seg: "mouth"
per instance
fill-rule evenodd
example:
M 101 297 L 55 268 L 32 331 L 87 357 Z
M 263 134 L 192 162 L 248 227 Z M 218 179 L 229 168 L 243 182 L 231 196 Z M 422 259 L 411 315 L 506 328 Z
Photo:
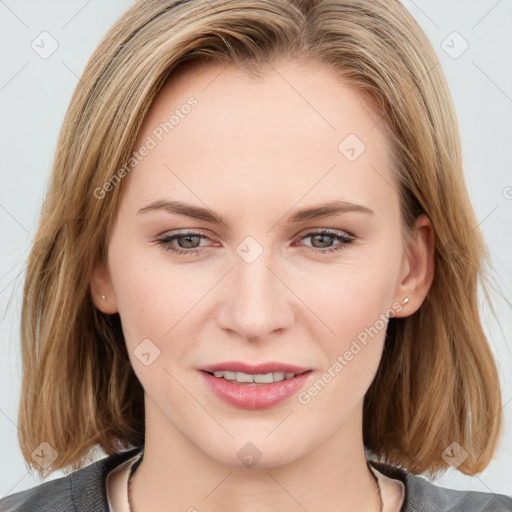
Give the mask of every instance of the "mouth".
M 204 372 L 214 377 L 230 381 L 234 381 L 241 384 L 271 384 L 275 382 L 279 382 L 292 379 L 298 375 L 310 372 L 311 370 L 299 373 L 287 372 L 275 372 L 252 374 L 242 372 L 224 371 L 209 372 Z
M 235 407 L 251 410 L 266 409 L 284 401 L 296 393 L 305 385 L 313 371 L 312 369 L 280 363 L 269 363 L 253 366 L 238 362 L 229 362 L 202 368 L 200 371 L 208 388 L 220 399 Z
M 275 374 L 279 374 L 283 373 L 285 377 L 291 374 L 298 375 L 310 370 L 311 368 L 274 361 L 273 362 L 261 363 L 253 365 L 240 361 L 228 361 L 220 363 L 214 364 L 202 367 L 200 370 L 214 374 L 217 372 L 251 375 L 266 375 L 270 373 Z

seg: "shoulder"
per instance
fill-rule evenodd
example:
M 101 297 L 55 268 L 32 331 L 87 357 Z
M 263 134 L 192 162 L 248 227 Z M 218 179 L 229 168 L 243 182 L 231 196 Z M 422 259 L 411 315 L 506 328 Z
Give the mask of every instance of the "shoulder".
M 141 449 L 135 448 L 130 450 L 111 455 L 98 460 L 66 476 L 42 483 L 32 488 L 7 496 L 0 500 L 0 512 L 79 512 L 83 510 L 93 510 L 97 512 L 108 512 L 108 504 L 106 494 L 105 480 L 109 472 L 123 462 L 137 453 Z
M 420 476 L 414 475 L 403 469 L 390 464 L 370 462 L 376 469 L 387 476 L 400 480 L 404 483 L 405 491 L 405 498 L 401 512 L 445 512 L 457 510 L 463 510 L 467 512 L 512 512 L 512 497 L 500 494 L 472 491 L 462 491 L 440 487 Z
M 75 511 L 71 499 L 71 487 L 70 476 L 68 476 L 40 484 L 34 487 L 8 496 L 0 500 L 0 512 L 9 512 L 20 511 L 27 512 L 38 511 L 45 512 L 50 510 L 61 511 Z

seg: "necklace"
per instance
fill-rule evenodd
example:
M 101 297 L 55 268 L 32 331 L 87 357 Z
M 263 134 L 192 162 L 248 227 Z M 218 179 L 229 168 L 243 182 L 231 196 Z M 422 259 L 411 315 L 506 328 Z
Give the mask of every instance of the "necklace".
M 379 504 L 379 512 L 383 512 L 384 507 L 381 490 L 379 480 L 377 476 L 372 469 L 369 462 L 367 460 L 367 465 L 371 475 L 374 480 L 375 483 L 378 496 Z
M 129 475 L 127 487 L 127 499 L 130 512 L 134 512 L 131 502 L 131 485 L 132 479 L 138 465 L 137 463 L 140 459 L 142 455 L 142 451 L 139 455 L 132 463 L 129 470 Z M 381 490 L 378 478 L 376 476 L 371 468 L 369 463 L 367 461 L 367 465 L 371 475 L 375 483 L 378 496 L 379 504 L 379 512 L 383 512 L 383 503 Z
M 129 510 L 131 512 L 133 512 L 133 509 L 131 501 L 131 485 L 132 479 L 138 466 L 138 461 L 139 463 L 142 456 L 143 452 L 142 450 L 137 457 L 132 463 L 130 466 L 129 471 L 129 475 L 127 487 L 127 498 Z

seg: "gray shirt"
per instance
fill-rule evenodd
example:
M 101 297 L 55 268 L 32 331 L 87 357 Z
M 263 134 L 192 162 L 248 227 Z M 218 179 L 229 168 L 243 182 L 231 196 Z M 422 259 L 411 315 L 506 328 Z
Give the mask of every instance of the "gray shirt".
M 104 457 L 64 477 L 42 483 L 30 489 L 13 494 L 0 500 L 0 512 L 109 512 L 106 489 L 106 477 L 110 471 L 139 452 L 141 446 L 130 450 Z M 472 491 L 459 491 L 440 487 L 419 476 L 414 475 L 401 468 L 384 463 L 370 462 L 376 469 L 388 477 L 400 480 L 404 485 L 406 495 L 400 512 L 512 512 L 512 498 L 504 495 Z

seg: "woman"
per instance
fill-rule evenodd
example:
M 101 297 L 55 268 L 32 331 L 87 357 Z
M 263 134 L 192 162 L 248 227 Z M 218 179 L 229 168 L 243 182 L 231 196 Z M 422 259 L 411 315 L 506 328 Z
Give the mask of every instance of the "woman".
M 503 495 L 442 489 L 416 475 L 453 467 L 471 476 L 489 465 L 501 426 L 500 389 L 495 364 L 478 315 L 477 290 L 488 254 L 465 187 L 456 119 L 448 88 L 433 49 L 417 23 L 398 1 L 198 0 L 180 1 L 144 0 L 122 15 L 95 51 L 74 93 L 60 136 L 51 180 L 27 273 L 22 313 L 23 385 L 19 419 L 21 448 L 28 463 L 43 476 L 57 469 L 73 469 L 71 474 L 0 500 L 0 510 L 223 511 L 341 511 L 512 510 L 512 498 Z M 98 446 L 109 456 L 82 468 L 87 456 Z

